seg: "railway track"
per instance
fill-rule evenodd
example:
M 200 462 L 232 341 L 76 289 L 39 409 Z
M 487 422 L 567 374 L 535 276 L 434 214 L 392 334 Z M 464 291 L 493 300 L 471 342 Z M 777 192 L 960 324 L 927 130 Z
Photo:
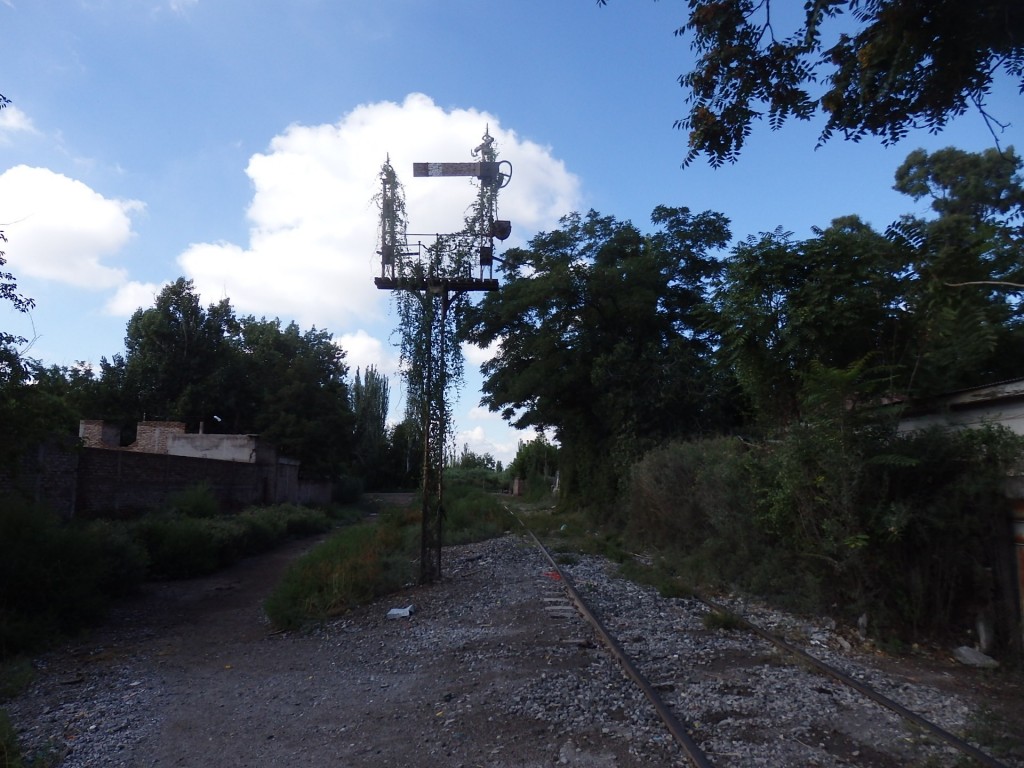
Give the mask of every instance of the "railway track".
M 641 691 L 683 753 L 686 764 L 701 768 L 738 765 L 863 765 L 870 766 L 935 765 L 972 765 L 1000 768 L 1009 767 L 935 720 L 956 720 L 955 712 L 915 712 L 913 686 L 886 681 L 871 682 L 871 673 L 840 657 L 830 663 L 707 599 L 673 600 L 665 622 L 676 639 L 651 636 L 664 630 L 640 625 L 627 615 L 614 615 L 600 609 L 604 596 L 593 590 L 582 568 L 582 579 L 573 573 L 577 568 L 560 566 L 536 536 L 526 529 L 565 589 L 569 601 L 626 674 Z M 729 625 L 737 628 L 724 644 L 719 638 L 711 651 L 699 646 L 712 633 L 703 624 L 709 611 L 727 619 Z M 871 739 L 873 731 L 892 732 L 895 719 L 902 722 L 902 737 Z M 614 614 L 622 611 L 621 595 L 612 601 Z M 651 599 L 637 586 L 637 600 Z M 679 653 L 664 652 L 675 641 Z M 607 580 L 593 579 L 595 587 Z M 800 699 L 796 708 L 789 699 Z

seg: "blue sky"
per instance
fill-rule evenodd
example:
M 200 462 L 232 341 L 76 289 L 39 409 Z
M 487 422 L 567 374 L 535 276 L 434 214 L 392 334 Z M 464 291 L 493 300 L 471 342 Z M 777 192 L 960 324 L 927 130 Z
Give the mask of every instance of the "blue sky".
M 390 296 L 375 289 L 376 172 L 389 154 L 406 188 L 412 232 L 457 230 L 475 191 L 467 180 L 412 178 L 413 161 L 466 161 L 488 126 L 514 176 L 499 201 L 501 215 L 514 223 L 509 247 L 556 226 L 560 215 L 592 208 L 648 228 L 650 211 L 659 204 L 720 211 L 730 218 L 736 239 L 782 226 L 802 238 L 839 216 L 855 212 L 880 229 L 900 215 L 926 208 L 890 190 L 894 171 L 912 149 L 952 146 L 978 151 L 993 144 L 981 117 L 970 112 L 937 137 L 919 131 L 890 149 L 869 138 L 857 144 L 836 140 L 815 151 L 820 122 L 757 127 L 738 164 L 714 170 L 701 163 L 681 170 L 685 136 L 671 126 L 686 110 L 677 77 L 691 65 L 689 42 L 672 34 L 684 22 L 685 4 L 663 0 L 613 0 L 602 9 L 591 0 L 524 0 L 501 4 L 472 0 L 0 0 L 0 89 L 14 104 L 0 113 L 0 224 L 6 233 L 8 268 L 38 305 L 29 319 L 0 306 L 2 328 L 35 339 L 27 354 L 63 366 L 121 353 L 126 322 L 136 307 L 149 306 L 162 285 L 181 275 L 193 279 L 207 305 L 227 295 L 237 312 L 329 329 L 347 353 L 351 368 L 373 364 L 387 374 L 398 370 Z M 480 352 L 468 349 L 467 380 L 456 413 L 456 441 L 508 461 L 521 437 L 478 406 Z M 992 97 L 991 110 L 1011 126 L 999 139 L 1022 148 L 1023 102 L 1011 83 L 1002 82 Z M 402 408 L 402 386 L 393 380 L 393 411 Z

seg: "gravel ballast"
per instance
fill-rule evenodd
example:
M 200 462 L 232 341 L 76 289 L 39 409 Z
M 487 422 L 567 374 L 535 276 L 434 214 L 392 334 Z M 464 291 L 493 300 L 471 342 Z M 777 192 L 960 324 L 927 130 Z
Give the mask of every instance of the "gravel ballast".
M 49 752 L 62 768 L 105 766 L 474 766 L 530 768 L 544 766 L 681 766 L 689 764 L 651 707 L 566 601 L 561 582 L 538 550 L 517 535 L 445 550 L 445 581 L 432 587 L 414 588 L 301 633 L 274 633 L 262 613 L 262 602 L 287 564 L 310 543 L 300 543 L 209 578 L 155 585 L 118 607 L 108 624 L 87 639 L 37 659 L 37 679 L 22 695 L 5 705 L 29 756 Z M 783 655 L 750 633 L 705 628 L 702 606 L 692 600 L 660 598 L 655 591 L 615 576 L 615 567 L 599 557 L 581 557 L 565 568 L 584 597 L 692 732 L 715 766 L 953 766 L 963 764 L 949 748 L 870 701 Z M 989 736 L 1006 766 L 1024 766 L 1018 674 L 967 669 L 941 658 L 899 660 L 883 656 L 826 620 L 811 621 L 734 600 L 731 607 L 958 735 L 978 731 L 979 717 L 998 724 Z M 414 607 L 409 618 L 388 619 L 389 609 Z M 998 717 L 981 713 L 1008 702 Z

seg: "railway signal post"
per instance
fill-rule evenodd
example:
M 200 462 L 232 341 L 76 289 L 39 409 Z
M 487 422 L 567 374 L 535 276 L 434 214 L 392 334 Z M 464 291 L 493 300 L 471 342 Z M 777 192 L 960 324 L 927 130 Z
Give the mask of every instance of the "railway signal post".
M 462 232 L 444 235 L 423 235 L 434 242 L 412 244 L 405 229 L 404 198 L 389 160 L 382 171 L 380 248 L 381 272 L 374 280 L 377 289 L 397 291 L 416 298 L 419 310 L 416 340 L 403 339 L 403 357 L 413 345 L 420 370 L 406 372 L 410 379 L 409 391 L 419 395 L 422 441 L 422 517 L 420 583 L 430 583 L 441 578 L 444 512 L 443 484 L 444 450 L 448 434 L 448 407 L 449 313 L 457 309 L 459 298 L 469 293 L 498 290 L 498 282 L 493 276 L 494 240 L 505 240 L 512 230 L 509 222 L 497 218 L 497 195 L 511 178 L 511 165 L 506 161 L 499 162 L 488 130 L 481 144 L 472 151 L 475 162 L 436 162 L 414 163 L 413 177 L 468 177 L 477 179 L 478 195 Z M 409 333 L 408 325 L 402 331 Z

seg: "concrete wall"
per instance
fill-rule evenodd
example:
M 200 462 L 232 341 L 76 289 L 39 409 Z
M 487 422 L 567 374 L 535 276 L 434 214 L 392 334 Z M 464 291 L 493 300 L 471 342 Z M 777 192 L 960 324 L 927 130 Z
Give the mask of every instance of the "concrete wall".
M 963 428 L 977 427 L 986 423 L 1001 424 L 1015 433 L 1024 435 L 1024 381 L 1017 380 L 994 385 L 976 388 L 935 398 L 929 402 L 918 404 L 900 421 L 899 432 L 906 432 L 936 426 Z
M 227 461 L 250 463 L 257 463 L 258 443 L 256 436 L 252 435 L 190 434 L 169 434 L 166 439 L 166 452 L 171 455 Z

